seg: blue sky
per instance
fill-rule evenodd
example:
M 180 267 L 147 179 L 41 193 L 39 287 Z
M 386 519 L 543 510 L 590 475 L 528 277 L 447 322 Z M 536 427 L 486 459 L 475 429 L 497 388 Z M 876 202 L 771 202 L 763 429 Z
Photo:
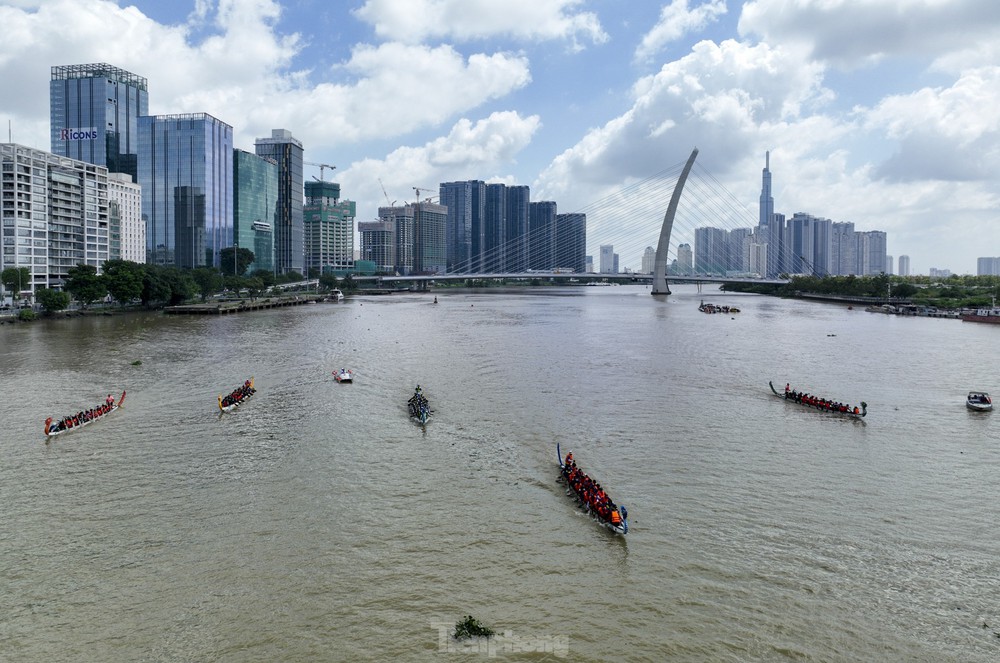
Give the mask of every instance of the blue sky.
M 357 201 L 359 220 L 372 220 L 385 202 L 379 179 L 392 200 L 414 200 L 413 186 L 435 189 L 441 181 L 476 179 L 531 185 L 533 199 L 557 200 L 560 212 L 581 209 L 624 186 L 680 163 L 697 145 L 700 164 L 755 215 L 764 153 L 770 149 L 776 211 L 789 215 L 798 211 L 887 232 L 890 255 L 910 254 L 913 272 L 926 274 L 930 266 L 975 274 L 977 256 L 1000 256 L 1000 3 L 986 0 L 681 0 L 666 2 L 615 0 L 137 0 L 0 0 L 4 45 L 0 60 L 0 119 L 9 119 L 14 141 L 48 149 L 48 78 L 51 65 L 105 61 L 148 78 L 151 113 L 207 112 L 234 126 L 237 146 L 253 151 L 253 139 L 285 127 L 304 143 L 308 161 L 334 164 L 344 197 Z M 622 266 L 638 267 L 638 255 L 622 255 Z M 607 238 L 590 233 L 588 253 Z

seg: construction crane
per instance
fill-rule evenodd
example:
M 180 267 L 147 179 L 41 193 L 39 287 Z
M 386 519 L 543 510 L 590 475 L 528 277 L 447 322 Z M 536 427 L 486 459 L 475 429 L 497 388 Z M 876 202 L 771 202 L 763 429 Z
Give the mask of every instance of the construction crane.
M 389 198 L 383 183 L 380 178 L 377 178 L 381 188 L 384 196 L 389 207 L 395 206 L 396 201 L 389 201 Z
M 411 187 L 416 192 L 417 202 L 420 202 L 420 195 L 421 191 L 430 191 L 431 189 L 427 187 Z M 432 198 L 428 198 L 427 201 L 429 202 Z
M 324 181 L 324 169 L 328 168 L 332 170 L 336 169 L 336 166 L 328 164 L 315 162 L 303 161 L 303 164 L 307 165 L 316 166 L 320 168 L 320 176 L 319 181 Z

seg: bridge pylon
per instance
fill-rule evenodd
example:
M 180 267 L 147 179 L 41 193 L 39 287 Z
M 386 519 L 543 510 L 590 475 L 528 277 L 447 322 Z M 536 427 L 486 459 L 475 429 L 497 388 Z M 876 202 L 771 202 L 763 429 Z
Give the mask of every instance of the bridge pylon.
M 655 256 L 653 279 L 651 291 L 651 295 L 667 295 L 671 294 L 666 278 L 667 266 L 667 257 L 671 231 L 681 192 L 698 153 L 698 149 L 694 148 L 676 184 L 664 218 Z

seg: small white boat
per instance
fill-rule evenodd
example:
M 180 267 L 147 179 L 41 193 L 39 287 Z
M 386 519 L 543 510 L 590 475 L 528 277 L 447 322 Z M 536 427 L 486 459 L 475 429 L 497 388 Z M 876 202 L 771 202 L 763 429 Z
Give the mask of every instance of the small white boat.
M 342 291 L 338 289 L 333 289 L 329 295 L 329 299 L 336 301 L 341 301 L 344 299 L 344 295 Z
M 353 374 L 351 370 L 343 368 L 338 371 L 334 371 L 334 376 L 336 381 L 340 383 L 352 383 L 353 379 Z
M 984 392 L 969 392 L 966 403 L 967 407 L 971 410 L 978 411 L 988 411 L 992 410 L 992 402 L 988 393 Z

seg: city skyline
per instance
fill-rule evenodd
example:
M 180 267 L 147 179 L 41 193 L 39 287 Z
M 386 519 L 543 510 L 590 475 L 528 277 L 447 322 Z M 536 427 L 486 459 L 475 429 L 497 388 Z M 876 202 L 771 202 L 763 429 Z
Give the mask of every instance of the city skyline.
M 336 179 L 358 207 L 358 221 L 372 221 L 386 202 L 379 179 L 392 199 L 414 201 L 413 189 L 472 178 L 530 186 L 533 200 L 557 200 L 561 211 L 578 211 L 609 193 L 681 161 L 694 145 L 702 151 L 698 161 L 756 216 L 761 155 L 770 150 L 776 211 L 802 212 L 889 233 L 891 254 L 911 256 L 912 273 L 927 273 L 931 265 L 974 274 L 979 254 L 1000 254 L 1000 229 L 996 228 L 1000 128 L 991 112 L 999 98 L 1000 5 L 969 0 L 908 6 L 906 31 L 898 30 L 897 3 L 879 0 L 837 3 L 773 0 L 739 3 L 685 0 L 609 7 L 575 0 L 511 1 L 498 13 L 495 3 L 466 0 L 366 0 L 323 7 L 266 1 L 165 3 L 137 0 L 124 7 L 108 0 L 30 2 L 0 2 L 10 41 L 0 73 L 5 88 L 19 91 L 0 100 L 0 118 L 8 119 L 11 141 L 48 150 L 50 131 L 47 86 L 51 66 L 105 61 L 149 80 L 150 114 L 207 112 L 234 126 L 234 146 L 248 151 L 275 127 L 284 127 L 303 143 L 305 160 L 338 165 Z M 612 240 L 596 227 L 588 236 L 588 255 Z M 638 267 L 638 256 L 622 256 L 623 266 Z

